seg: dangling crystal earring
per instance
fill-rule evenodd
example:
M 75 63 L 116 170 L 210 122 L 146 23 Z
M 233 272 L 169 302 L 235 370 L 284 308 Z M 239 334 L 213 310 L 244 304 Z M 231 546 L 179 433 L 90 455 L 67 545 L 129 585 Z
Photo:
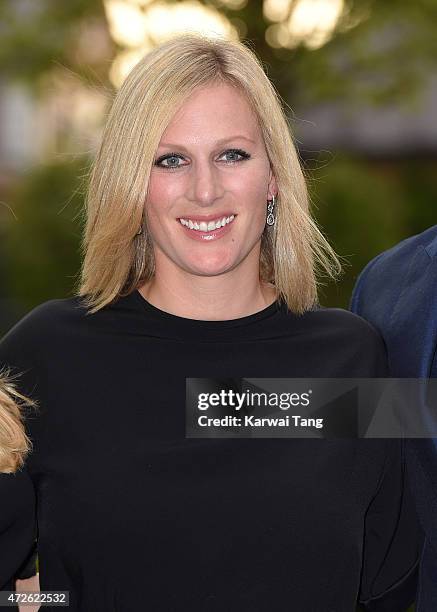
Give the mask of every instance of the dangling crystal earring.
M 273 213 L 274 207 L 276 202 L 275 195 L 272 195 L 272 200 L 268 202 L 267 211 L 268 209 L 267 224 L 270 226 L 274 225 L 275 221 L 275 217 Z

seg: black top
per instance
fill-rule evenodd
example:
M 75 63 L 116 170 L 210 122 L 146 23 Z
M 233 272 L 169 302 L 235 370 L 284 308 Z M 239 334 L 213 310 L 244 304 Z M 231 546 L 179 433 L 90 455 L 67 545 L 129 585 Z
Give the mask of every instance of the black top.
M 23 373 L 18 388 L 40 402 L 40 413 L 26 422 L 34 447 L 23 473 L 1 476 L 1 529 L 0 585 L 10 584 L 31 548 L 33 524 L 33 482 L 37 503 L 38 546 L 41 590 L 70 591 L 70 612 L 126 612 L 143 609 L 155 612 L 285 612 L 352 612 L 358 599 L 365 604 L 365 610 L 402 612 L 414 599 L 421 537 L 407 484 L 402 440 L 390 439 L 185 439 L 185 377 L 387 377 L 385 348 L 380 336 L 370 324 L 346 310 L 317 308 L 298 317 L 276 302 L 255 314 L 227 321 L 201 321 L 172 315 L 153 306 L 136 291 L 90 316 L 75 298 L 49 301 L 31 311 L 0 342 L 0 361 Z

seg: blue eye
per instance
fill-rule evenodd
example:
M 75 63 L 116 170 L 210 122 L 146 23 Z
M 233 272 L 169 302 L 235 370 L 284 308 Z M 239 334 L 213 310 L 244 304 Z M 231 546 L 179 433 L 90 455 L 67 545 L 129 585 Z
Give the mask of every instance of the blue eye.
M 250 155 L 244 151 L 240 149 L 231 149 L 222 154 L 225 155 L 231 154 L 234 155 L 239 155 L 241 159 L 238 159 L 228 160 L 228 163 L 233 163 L 241 161 L 244 159 L 246 159 L 250 158 Z
M 163 165 L 163 163 L 162 162 L 175 159 L 181 158 L 183 157 L 175 153 L 172 153 L 161 157 L 156 160 L 155 165 L 166 169 L 175 169 L 181 166 L 177 165 L 179 166 L 169 165 Z
M 185 157 L 177 153 L 173 152 L 159 157 L 155 162 L 155 166 L 169 170 L 174 170 L 183 166 L 181 164 L 173 165 L 169 165 L 163 164 L 164 161 L 182 159 Z M 234 164 L 250 158 L 252 156 L 241 149 L 229 149 L 223 153 L 220 157 L 231 154 L 240 156 L 240 159 L 235 159 L 225 160 L 225 163 L 228 165 Z

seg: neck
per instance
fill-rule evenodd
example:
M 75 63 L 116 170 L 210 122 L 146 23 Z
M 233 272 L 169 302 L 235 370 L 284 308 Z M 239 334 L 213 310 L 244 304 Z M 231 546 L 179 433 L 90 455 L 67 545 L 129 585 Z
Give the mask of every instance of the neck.
M 220 275 L 212 276 L 205 276 L 195 275 L 178 268 L 170 276 L 157 272 L 153 278 L 139 288 L 141 295 L 154 306 L 177 316 L 201 320 L 225 320 L 239 318 L 253 314 L 267 307 L 274 302 L 277 297 L 275 287 L 271 284 L 259 281 L 259 269 L 253 270 L 252 274 L 243 274 L 239 271 L 233 270 Z

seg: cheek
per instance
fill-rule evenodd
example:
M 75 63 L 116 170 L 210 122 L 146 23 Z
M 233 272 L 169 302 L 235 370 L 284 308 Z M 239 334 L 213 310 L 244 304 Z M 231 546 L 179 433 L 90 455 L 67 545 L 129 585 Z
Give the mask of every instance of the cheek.
M 152 171 L 149 184 L 149 192 L 150 196 L 153 200 L 160 199 L 170 200 L 176 196 L 181 190 L 181 181 L 171 176 L 171 172 L 169 171 L 170 177 L 162 172 L 157 172 L 155 173 Z
M 252 221 L 254 228 L 264 224 L 266 218 L 267 204 L 267 191 L 266 182 L 259 181 L 259 176 L 258 180 L 248 184 L 248 185 L 244 193 L 244 211 Z
M 148 194 L 145 205 L 146 213 L 151 221 L 152 222 L 156 222 L 161 217 L 170 211 L 175 202 L 177 201 L 180 196 L 180 190 L 174 182 L 165 179 L 165 177 L 157 176 L 153 176 L 150 181 Z

